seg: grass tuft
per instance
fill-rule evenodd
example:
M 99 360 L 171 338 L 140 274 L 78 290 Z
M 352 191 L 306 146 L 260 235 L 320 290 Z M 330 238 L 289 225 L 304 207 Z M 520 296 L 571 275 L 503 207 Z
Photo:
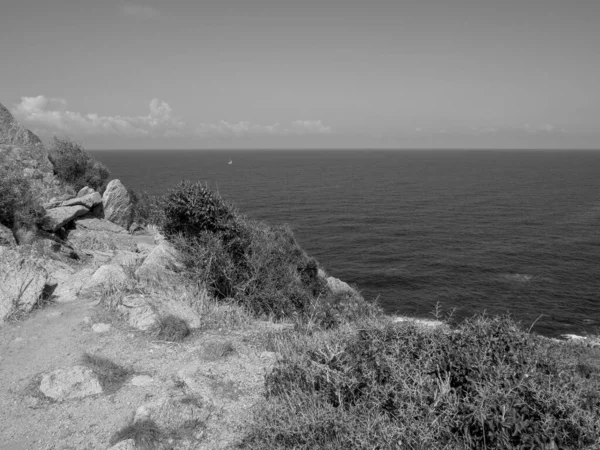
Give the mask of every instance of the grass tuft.
M 185 338 L 189 336 L 191 332 L 189 327 L 186 321 L 173 315 L 165 315 L 159 319 L 156 335 L 159 339 L 172 342 L 181 342 L 185 340 Z
M 130 439 L 134 440 L 136 449 L 145 450 L 152 450 L 159 449 L 163 434 L 157 424 L 152 420 L 140 420 L 124 427 L 112 435 L 110 442 L 111 447 L 119 442 Z
M 112 393 L 117 391 L 122 385 L 126 383 L 133 373 L 133 370 L 121 366 L 106 358 L 100 356 L 88 354 L 86 351 L 81 358 L 82 364 L 88 367 L 96 374 L 105 393 Z

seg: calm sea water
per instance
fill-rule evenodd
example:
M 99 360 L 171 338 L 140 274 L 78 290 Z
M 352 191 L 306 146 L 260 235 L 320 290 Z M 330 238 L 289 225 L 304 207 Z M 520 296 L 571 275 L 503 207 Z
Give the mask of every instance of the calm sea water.
M 437 303 L 461 317 L 486 310 L 489 314 L 509 312 L 528 327 L 538 318 L 533 330 L 546 335 L 600 333 L 600 151 L 221 151 L 99 151 L 92 154 L 111 168 L 113 176 L 136 189 L 159 195 L 181 179 L 206 182 L 250 217 L 291 224 L 301 245 L 332 275 L 359 286 L 366 298 L 376 298 L 388 312 L 429 318 Z

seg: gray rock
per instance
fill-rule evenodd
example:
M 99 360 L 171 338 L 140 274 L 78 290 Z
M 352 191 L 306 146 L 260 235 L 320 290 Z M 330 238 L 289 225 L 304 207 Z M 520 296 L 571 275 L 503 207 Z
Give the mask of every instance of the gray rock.
M 0 103 L 0 144 L 9 144 L 23 146 L 31 146 L 42 147 L 42 142 L 36 135 L 21 125 L 17 122 L 7 108 Z
M 326 279 L 328 288 L 330 289 L 332 293 L 336 294 L 337 293 L 345 292 L 352 293 L 357 293 L 356 290 L 346 283 L 334 277 L 331 276 Z
M 38 260 L 33 259 L 26 257 L 15 250 L 7 247 L 0 247 L 0 323 L 14 313 L 21 312 L 29 312 L 35 307 L 42 296 L 48 279 L 48 274 L 46 270 Z
M 113 446 L 108 449 L 110 450 L 136 450 L 135 441 L 132 439 L 128 439 L 119 442 Z
M 48 231 L 54 232 L 56 231 L 76 218 L 86 214 L 90 210 L 83 205 L 77 205 L 75 206 L 71 206 L 54 208 L 46 211 L 46 215 L 42 224 L 42 228 Z
M 111 222 L 107 220 L 96 218 L 87 218 L 81 218 L 76 220 L 76 228 L 79 228 L 91 231 L 98 231 L 107 232 L 128 234 L 127 230 L 118 225 Z
M 86 289 L 88 289 L 104 285 L 104 286 L 119 287 L 124 285 L 127 281 L 128 277 L 123 268 L 120 266 L 112 264 L 105 264 L 96 270 L 90 280 L 86 285 Z
M 87 186 L 85 187 L 84 187 L 77 193 L 77 197 L 83 197 L 85 196 L 93 193 L 96 192 L 95 190 Z
M 79 196 L 62 202 L 60 205 L 64 207 L 69 206 L 73 206 L 80 205 L 84 206 L 89 209 L 93 208 L 93 207 L 102 203 L 102 197 L 98 192 L 94 192 L 87 195 L 79 197 Z
M 148 255 L 140 267 L 136 270 L 135 275 L 140 278 L 151 279 L 159 279 L 163 277 L 167 277 L 174 272 L 176 272 L 183 269 L 183 265 L 178 260 L 178 253 L 171 245 L 166 242 L 163 242 L 156 246 Z
M 97 333 L 105 333 L 111 330 L 111 325 L 109 324 L 101 323 L 97 323 L 92 325 L 92 330 Z
M 130 381 L 131 385 L 140 387 L 141 386 L 148 386 L 153 384 L 154 382 L 153 378 L 147 375 L 137 375 L 139 376 L 134 376 Z
M 128 229 L 133 220 L 133 203 L 131 195 L 122 183 L 118 180 L 112 180 L 108 185 L 102 199 L 105 219 L 117 224 L 126 229 Z
M 1 224 L 0 225 L 0 246 L 16 246 L 17 244 L 16 240 L 11 230 L 5 226 Z
M 45 396 L 58 401 L 73 399 L 77 399 L 99 394 L 103 392 L 102 388 L 97 377 L 92 370 L 84 366 L 75 366 L 70 368 L 60 369 L 43 375 L 39 388 Z
M 129 325 L 142 331 L 147 331 L 153 328 L 158 324 L 159 318 L 157 313 L 148 299 L 141 295 L 131 295 L 124 298 L 118 307 L 118 311 L 127 316 Z
M 75 301 L 78 299 L 84 289 L 90 281 L 90 279 L 94 272 L 94 270 L 88 268 L 74 273 L 66 269 L 61 270 L 57 270 L 51 273 L 51 279 L 56 285 L 56 287 L 52 294 L 53 301 L 57 303 L 67 303 Z

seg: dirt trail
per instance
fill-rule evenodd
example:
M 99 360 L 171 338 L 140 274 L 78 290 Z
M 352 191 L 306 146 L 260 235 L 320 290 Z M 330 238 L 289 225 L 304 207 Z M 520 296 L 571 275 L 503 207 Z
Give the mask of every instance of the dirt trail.
M 0 448 L 4 450 L 63 450 L 106 449 L 112 434 L 130 422 L 136 409 L 144 403 L 181 392 L 201 397 L 204 405 L 210 408 L 210 419 L 204 425 L 203 438 L 193 445 L 175 448 L 215 449 L 228 447 L 238 442 L 243 433 L 243 425 L 252 407 L 261 397 L 265 370 L 272 364 L 275 355 L 255 349 L 248 344 L 247 333 L 196 333 L 183 343 L 156 342 L 147 334 L 130 329 L 122 322 L 111 317 L 89 298 L 81 298 L 71 303 L 53 304 L 36 311 L 20 322 L 6 324 L 0 328 L 0 434 Z M 114 393 L 61 402 L 54 402 L 36 397 L 31 387 L 41 374 L 57 369 L 78 365 L 84 352 L 108 358 L 121 365 L 133 368 L 137 374 L 149 375 L 141 385 L 126 384 Z M 215 344 L 231 344 L 231 352 L 217 357 L 207 357 L 206 349 Z M 93 323 L 112 323 L 109 331 L 98 333 L 92 329 Z

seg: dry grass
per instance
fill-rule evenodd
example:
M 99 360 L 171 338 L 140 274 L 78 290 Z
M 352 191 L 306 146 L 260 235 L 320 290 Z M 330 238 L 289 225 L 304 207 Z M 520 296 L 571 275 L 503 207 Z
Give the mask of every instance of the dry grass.
M 167 315 L 159 318 L 157 329 L 155 331 L 156 337 L 161 340 L 172 342 L 183 342 L 191 333 L 186 321 L 173 315 Z
M 215 341 L 208 341 L 203 347 L 201 354 L 203 359 L 210 361 L 213 361 L 225 358 L 232 355 L 236 353 L 235 346 L 231 340 L 223 340 Z
M 81 358 L 82 364 L 90 368 L 96 375 L 105 393 L 111 393 L 115 392 L 130 379 L 134 372 L 129 368 L 125 368 L 106 358 L 88 353 L 84 353 Z
M 156 423 L 152 420 L 142 420 L 130 424 L 113 434 L 110 440 L 110 445 L 112 446 L 122 441 L 131 439 L 134 440 L 136 449 L 145 450 L 152 450 L 159 449 L 163 434 Z

